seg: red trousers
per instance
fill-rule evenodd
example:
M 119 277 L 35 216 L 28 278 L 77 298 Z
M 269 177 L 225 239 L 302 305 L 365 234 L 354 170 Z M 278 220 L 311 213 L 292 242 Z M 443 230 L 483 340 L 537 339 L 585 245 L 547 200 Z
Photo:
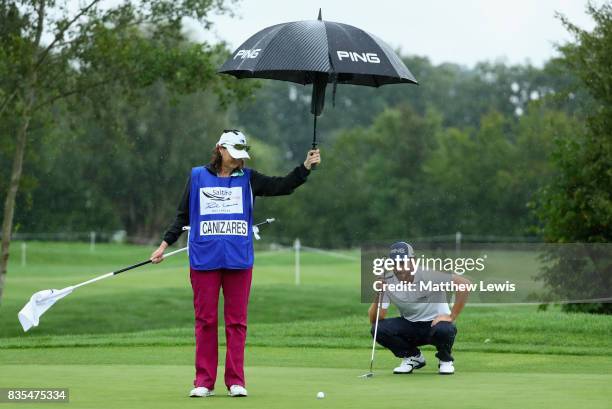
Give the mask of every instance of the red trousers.
M 247 309 L 252 277 L 252 268 L 238 270 L 225 269 L 204 271 L 190 269 L 190 277 L 194 296 L 193 300 L 195 316 L 195 337 L 196 341 L 195 360 L 196 374 L 194 382 L 194 386 L 198 387 L 203 386 L 209 389 L 214 389 L 217 374 L 218 356 L 218 311 L 219 289 L 223 288 L 224 304 L 224 315 L 226 339 L 225 384 L 228 388 L 232 385 L 238 385 L 245 386 L 244 369 L 244 353 L 247 329 Z

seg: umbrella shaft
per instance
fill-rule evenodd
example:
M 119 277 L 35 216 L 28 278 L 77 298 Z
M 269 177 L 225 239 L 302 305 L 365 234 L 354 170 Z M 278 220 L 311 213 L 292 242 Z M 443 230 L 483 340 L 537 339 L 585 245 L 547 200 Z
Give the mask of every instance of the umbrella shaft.
M 317 115 L 314 115 L 313 130 L 313 136 L 312 149 L 316 149 L 317 145 L 316 137 L 317 131 Z

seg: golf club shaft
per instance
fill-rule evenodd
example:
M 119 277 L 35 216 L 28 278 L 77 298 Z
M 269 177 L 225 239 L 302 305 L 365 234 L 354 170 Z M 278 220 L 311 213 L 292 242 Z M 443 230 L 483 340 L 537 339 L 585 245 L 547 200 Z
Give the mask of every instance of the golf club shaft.
M 370 369 L 370 373 L 372 373 L 374 360 L 376 343 L 377 335 L 379 320 L 381 305 L 382 304 L 383 292 L 379 293 L 379 294 L 377 306 L 377 310 L 375 323 L 374 334 L 372 350 L 371 355 Z
M 152 261 L 149 259 L 121 269 L 116 271 L 110 272 L 105 274 L 86 281 L 76 285 L 73 287 L 76 288 L 90 284 L 97 281 L 113 276 L 132 269 L 151 263 Z M 174 255 L 180 252 L 187 250 L 188 246 L 183 248 L 179 249 L 166 254 L 162 257 L 166 258 Z
M 275 218 L 269 218 L 264 221 L 256 224 L 254 225 L 257 227 L 267 224 L 270 224 L 275 221 Z
M 152 262 L 151 258 L 147 260 L 143 261 L 116 271 L 112 272 L 113 276 L 129 270 L 148 264 Z M 180 252 L 184 251 L 188 249 L 188 247 L 185 247 L 165 254 L 163 256 L 164 259 L 168 257 L 172 256 Z

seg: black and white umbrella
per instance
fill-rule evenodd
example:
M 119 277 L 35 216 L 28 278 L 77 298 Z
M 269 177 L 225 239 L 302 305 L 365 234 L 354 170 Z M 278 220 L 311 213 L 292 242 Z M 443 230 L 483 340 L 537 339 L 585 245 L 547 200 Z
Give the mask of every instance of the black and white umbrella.
M 418 84 L 416 79 L 390 46 L 376 36 L 353 26 L 336 22 L 324 21 L 320 10 L 318 20 L 299 21 L 280 24 L 263 29 L 244 42 L 221 67 L 219 72 L 232 75 L 238 78 L 261 78 L 288 81 L 305 85 L 313 84 L 311 111 L 314 117 L 313 148 L 316 148 L 316 118 L 323 112 L 326 85 L 330 83 L 337 84 L 349 84 L 376 87 L 384 85 L 401 83 Z

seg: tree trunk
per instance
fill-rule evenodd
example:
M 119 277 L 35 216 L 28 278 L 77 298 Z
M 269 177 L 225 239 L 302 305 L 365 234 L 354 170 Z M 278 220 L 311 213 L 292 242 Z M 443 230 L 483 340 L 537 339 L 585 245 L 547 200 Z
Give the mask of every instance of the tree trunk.
M 27 139 L 27 135 L 30 122 L 36 94 L 34 87 L 38 78 L 35 55 L 32 55 L 32 70 L 27 79 L 24 96 L 24 105 L 21 115 L 22 122 L 18 132 L 16 145 L 10 182 L 5 201 L 4 212 L 2 224 L 2 236 L 0 248 L 0 305 L 2 302 L 7 271 L 10 245 L 14 216 L 15 203 L 23 168 L 23 163 Z M 37 21 L 34 40 L 34 50 L 38 49 L 44 28 L 46 0 L 39 0 L 37 4 Z
M 34 98 L 31 91 L 22 116 L 22 124 L 18 131 L 17 139 L 10 182 L 5 201 L 2 229 L 2 234 L 0 264 L 0 305 L 2 301 L 4 286 L 6 278 L 9 254 L 9 250 L 14 216 L 15 203 L 23 168 L 23 163 L 28 129 L 31 117 L 31 109 Z

